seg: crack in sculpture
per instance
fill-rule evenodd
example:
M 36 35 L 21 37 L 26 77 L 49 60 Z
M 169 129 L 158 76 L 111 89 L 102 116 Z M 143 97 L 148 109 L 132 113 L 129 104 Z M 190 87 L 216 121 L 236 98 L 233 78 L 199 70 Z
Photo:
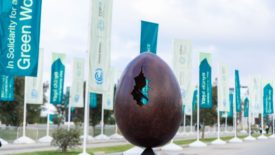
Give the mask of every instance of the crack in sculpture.
M 135 100 L 136 100 L 138 105 L 143 106 L 143 105 L 147 105 L 149 101 L 149 80 L 145 78 L 144 74 L 143 73 L 141 68 L 141 71 L 138 76 L 134 78 L 135 80 L 135 85 L 133 90 L 132 93 L 131 93 L 134 99 Z

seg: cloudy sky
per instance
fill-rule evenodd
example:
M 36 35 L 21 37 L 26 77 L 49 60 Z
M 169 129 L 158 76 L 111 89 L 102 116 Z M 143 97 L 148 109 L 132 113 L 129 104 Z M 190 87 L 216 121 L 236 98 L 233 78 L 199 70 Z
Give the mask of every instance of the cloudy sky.
M 198 59 L 199 52 L 209 52 L 213 54 L 213 68 L 214 76 L 216 76 L 218 64 L 222 62 L 228 65 L 230 70 L 230 78 L 233 82 L 234 74 L 234 69 L 239 69 L 240 73 L 241 83 L 245 85 L 250 76 L 259 75 L 268 80 L 275 80 L 275 31 L 274 27 L 275 21 L 275 2 L 271 0 L 165 0 L 113 0 L 113 5 L 111 49 L 112 63 L 116 70 L 121 72 L 131 60 L 139 54 L 140 24 L 140 20 L 145 20 L 159 23 L 158 55 L 166 61 L 170 66 L 172 63 L 172 43 L 174 38 L 191 40 L 193 45 L 193 80 L 195 83 L 198 75 Z M 87 58 L 89 29 L 90 9 L 89 0 L 43 0 L 41 36 L 41 47 L 44 48 L 44 81 L 50 81 L 50 76 L 51 54 L 54 52 L 66 53 L 66 74 L 65 85 L 71 85 L 71 79 L 70 68 L 72 68 L 72 61 L 74 57 L 80 57 Z

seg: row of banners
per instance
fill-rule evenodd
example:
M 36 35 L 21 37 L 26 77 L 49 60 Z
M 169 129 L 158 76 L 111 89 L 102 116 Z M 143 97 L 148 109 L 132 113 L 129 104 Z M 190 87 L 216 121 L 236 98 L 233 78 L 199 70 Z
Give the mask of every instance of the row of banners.
M 43 104 L 43 85 L 42 81 L 43 75 L 43 49 L 39 49 L 40 35 L 40 25 L 42 0 L 32 1 L 22 1 L 0 1 L 0 34 L 1 38 L 0 47 L 0 74 L 0 101 L 14 101 L 14 76 L 25 76 L 25 102 L 29 104 Z M 110 51 L 112 4 L 112 0 L 92 0 L 91 32 L 89 53 L 88 90 L 91 94 L 103 94 L 104 107 L 107 109 L 112 110 L 113 105 L 114 87 L 114 71 L 110 69 Z M 50 103 L 55 105 L 63 103 L 64 97 L 63 99 L 65 72 L 65 55 L 60 53 L 53 53 L 52 58 L 51 73 L 50 96 Z M 70 97 L 69 101 L 72 107 L 84 107 L 84 59 L 76 58 L 73 63 L 72 81 L 72 85 L 70 89 Z M 92 102 L 94 98 L 90 98 L 90 102 Z
M 43 50 L 39 49 L 40 27 L 40 21 L 42 0 L 35 1 L 4 1 L 0 3 L 0 31 L 1 35 L 0 50 L 0 74 L 0 83 L 0 101 L 12 101 L 14 98 L 13 92 L 14 86 L 14 76 L 26 76 L 25 85 L 25 92 L 26 102 L 30 104 L 42 104 L 43 100 L 43 87 L 42 83 L 43 71 Z M 110 56 L 112 8 L 112 0 L 92 0 L 92 9 L 90 39 L 88 81 L 88 90 L 90 93 L 90 107 L 97 107 L 97 94 L 103 94 L 104 109 L 112 110 L 113 105 L 114 87 L 114 71 L 110 69 Z M 182 40 L 175 40 L 173 46 L 174 46 L 173 67 L 181 88 L 181 92 L 183 100 L 184 110 L 187 115 L 191 115 L 198 101 L 201 108 L 209 109 L 213 107 L 212 96 L 212 66 L 211 53 L 200 53 L 199 78 L 199 85 L 197 89 L 192 83 L 192 45 L 190 41 Z M 235 70 L 235 87 L 234 92 L 229 92 L 228 79 L 228 70 L 227 66 L 222 64 L 219 68 L 218 87 L 218 111 L 226 112 L 229 117 L 232 115 L 232 106 L 235 102 L 237 112 L 241 112 L 241 89 L 239 76 L 239 72 Z M 272 83 L 268 83 L 262 91 L 261 79 L 253 79 L 249 88 L 249 97 L 245 99 L 245 113 L 252 102 L 254 104 L 249 109 L 255 113 L 262 113 L 262 107 L 265 115 L 273 113 L 273 87 Z M 61 104 L 63 101 L 64 81 L 65 75 L 65 54 L 55 53 L 52 56 L 50 95 L 50 103 L 55 104 Z M 73 62 L 72 80 L 73 80 L 70 90 L 70 97 L 69 101 L 72 107 L 83 107 L 84 81 L 84 59 L 76 58 Z M 143 21 L 141 23 L 140 53 L 149 52 L 156 54 L 157 48 L 158 29 L 159 24 Z
M 199 87 L 195 88 L 192 84 L 192 61 L 192 46 L 190 41 L 182 40 L 175 40 L 174 45 L 173 68 L 176 76 L 179 82 L 181 89 L 184 111 L 186 115 L 192 115 L 192 113 L 196 108 L 197 101 L 199 102 L 200 108 L 205 109 L 209 109 L 213 107 L 212 96 L 212 77 L 211 62 L 212 62 L 210 53 L 200 53 L 199 78 Z M 240 78 L 239 77 L 239 71 L 235 69 L 235 88 L 233 92 L 229 90 L 228 76 L 229 78 L 228 67 L 224 64 L 219 65 L 218 84 L 218 111 L 223 112 L 223 117 L 233 117 L 233 104 L 237 105 L 236 106 L 236 112 L 241 112 L 242 107 Z M 268 82 L 263 88 L 261 84 L 262 80 L 258 78 L 253 78 L 250 83 L 249 88 L 249 95 L 243 100 L 244 104 L 244 116 L 248 118 L 248 110 L 255 116 L 260 113 L 264 113 L 266 115 L 273 114 L 273 88 L 272 83 Z

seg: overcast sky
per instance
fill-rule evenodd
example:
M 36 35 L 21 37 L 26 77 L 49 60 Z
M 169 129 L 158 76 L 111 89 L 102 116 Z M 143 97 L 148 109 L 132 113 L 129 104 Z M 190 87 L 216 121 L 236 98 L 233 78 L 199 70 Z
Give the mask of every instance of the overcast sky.
M 268 80 L 275 80 L 275 31 L 274 27 L 275 21 L 275 3 L 271 0 L 164 0 L 113 0 L 112 32 L 111 45 L 112 66 L 121 72 L 131 60 L 139 54 L 140 32 L 140 21 L 145 20 L 159 23 L 159 28 L 158 47 L 157 54 L 162 58 L 170 65 L 172 64 L 172 43 L 174 38 L 191 40 L 193 45 L 193 80 L 195 83 L 198 76 L 198 58 L 199 52 L 208 52 L 213 53 L 213 76 L 217 75 L 217 68 L 219 63 L 224 63 L 229 65 L 231 84 L 234 78 L 234 69 L 239 69 L 240 73 L 241 83 L 246 86 L 249 76 L 259 75 Z M 41 42 L 40 46 L 44 49 L 44 81 L 50 81 L 50 76 L 51 56 L 52 52 L 66 53 L 66 73 L 65 86 L 71 85 L 71 76 L 72 61 L 74 57 L 80 57 L 87 58 L 89 27 L 90 11 L 89 0 L 44 0 L 43 5 L 41 26 Z

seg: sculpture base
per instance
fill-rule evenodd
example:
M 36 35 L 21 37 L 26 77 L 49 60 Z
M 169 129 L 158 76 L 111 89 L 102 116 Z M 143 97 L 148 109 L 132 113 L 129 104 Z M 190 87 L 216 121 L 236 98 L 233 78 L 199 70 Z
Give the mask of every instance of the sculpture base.
M 28 137 L 24 136 L 23 136 L 19 138 L 14 141 L 14 144 L 33 144 L 36 142 L 34 140 Z
M 196 140 L 196 141 L 190 144 L 189 143 L 189 147 L 205 147 L 208 145 L 206 144 L 205 143 L 198 140 Z
M 141 155 L 156 155 L 152 148 L 146 148 L 142 153 Z
M 8 142 L 1 138 L 0 139 L 2 145 L 7 145 L 8 143 Z
M 121 134 L 116 133 L 110 136 L 111 139 L 123 139 L 123 136 L 119 135 Z
M 256 138 L 259 140 L 263 140 L 267 139 L 267 137 L 263 135 L 260 136 Z
M 230 140 L 228 141 L 231 143 L 242 143 L 243 141 L 237 137 L 235 137 Z
M 243 139 L 246 141 L 253 141 L 257 139 L 255 138 L 250 135 L 247 137 Z
M 78 155 L 90 155 L 90 154 L 86 152 L 83 152 Z
M 181 151 L 184 149 L 178 145 L 176 145 L 176 144 L 172 142 L 162 147 L 161 150 L 166 151 L 173 151 L 171 152 L 176 151 Z
M 275 134 L 274 134 L 270 136 L 269 137 L 269 138 L 274 139 L 275 139 Z
M 103 140 L 103 141 L 111 139 L 109 137 L 103 134 L 101 134 L 93 138 L 96 140 Z
M 43 143 L 52 143 L 50 142 L 54 139 L 50 136 L 45 136 L 41 138 L 38 140 L 38 142 Z
M 123 155 L 140 155 L 144 150 L 145 149 L 136 146 L 132 148 L 124 152 L 123 151 Z
M 219 138 L 217 139 L 212 142 L 211 143 L 211 144 L 216 145 L 223 145 L 227 143 Z

